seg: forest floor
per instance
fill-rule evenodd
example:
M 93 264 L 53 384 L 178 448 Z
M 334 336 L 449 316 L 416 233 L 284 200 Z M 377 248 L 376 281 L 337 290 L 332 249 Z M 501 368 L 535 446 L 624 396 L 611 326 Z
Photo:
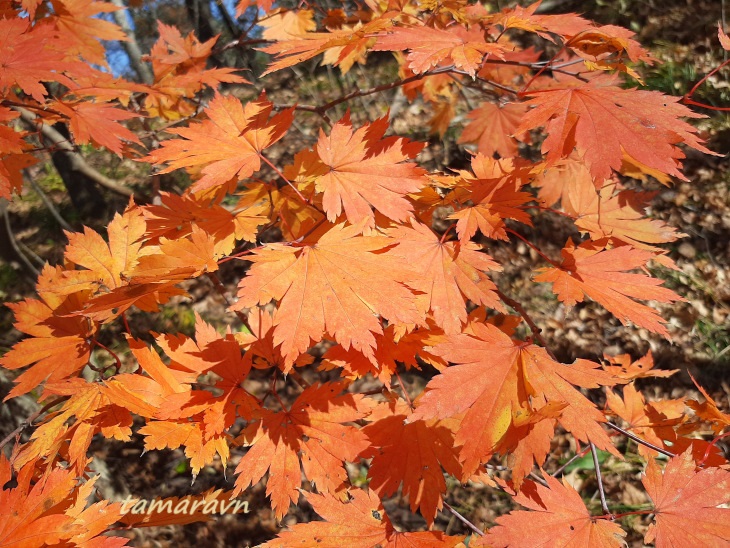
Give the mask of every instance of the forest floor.
M 730 406 L 730 136 L 729 115 L 707 111 L 709 118 L 699 123 L 710 148 L 723 156 L 690 155 L 684 166 L 688 182 L 676 182 L 670 187 L 648 184 L 657 193 L 650 213 L 687 235 L 666 248 L 679 269 L 654 271 L 687 300 L 658 310 L 670 323 L 671 342 L 639 329 L 625 328 L 596 303 L 584 303 L 568 311 L 546 290 L 529 281 L 539 257 L 526 245 L 484 240 L 489 253 L 506 268 L 494 278 L 501 291 L 523 304 L 543 331 L 549 345 L 562 361 L 571 362 L 576 358 L 602 359 L 603 354 L 629 354 L 635 359 L 651 351 L 658 368 L 681 370 L 669 379 L 643 379 L 638 384 L 651 400 L 700 396 L 688 373 L 727 411 Z M 636 30 L 642 43 L 650 46 L 662 64 L 647 71 L 646 84 L 665 93 L 681 95 L 723 59 L 715 33 L 721 3 L 706 0 L 675 2 L 564 2 L 561 11 L 574 10 L 603 23 L 620 24 Z M 130 444 L 95 438 L 91 448 L 101 480 L 98 484 L 103 496 L 122 501 L 128 494 L 147 499 L 199 493 L 212 488 L 232 490 L 235 470 L 242 453 L 234 453 L 225 471 L 219 462 L 202 470 L 192 487 L 187 460 L 181 450 L 144 451 L 141 437 L 135 436 Z M 315 518 L 305 503 L 277 525 L 261 482 L 243 493 L 251 512 L 240 516 L 225 516 L 216 522 L 125 531 L 135 546 L 197 545 L 208 546 L 255 545 L 272 537 L 283 526 Z M 196 312 L 218 327 L 237 323 L 210 286 L 201 280 L 187 287 L 193 299 L 180 300 L 177 307 L 156 315 L 130 314 L 134 333 L 165 332 L 191 333 Z M 56 222 L 33 189 L 9 205 L 9 218 L 15 238 L 42 259 L 55 264 L 61 260 L 65 241 Z M 308 74 L 283 76 L 276 88 L 267 88 L 269 98 L 281 103 L 322 101 L 354 87 L 357 74 L 341 79 L 326 69 Z M 511 508 L 511 499 L 500 491 L 482 486 L 453 484 L 447 502 L 483 530 Z M 602 462 L 607 498 L 620 508 L 636 508 L 648 501 L 639 481 L 640 463 L 608 457 Z M 411 128 L 423 126 L 424 106 L 405 103 L 395 94 L 391 100 L 364 100 L 351 107 L 354 122 L 383 115 L 394 102 L 400 111 L 393 119 L 393 132 L 426 141 L 428 135 L 414 135 Z M 533 228 L 513 227 L 548 254 L 556 258 L 571 232 L 559 216 L 543 216 Z M 19 265 L 0 262 L 0 298 L 10 303 L 34 294 L 34 280 Z M 59 180 L 47 166 L 36 167 L 35 178 L 63 217 L 77 230 L 82 226 Z M 422 159 L 433 169 L 462 168 L 466 158 L 450 141 L 431 139 Z M 32 396 L 25 396 L 0 406 L 0 437 L 13 430 L 37 406 Z M 406 498 L 396 497 L 385 504 L 389 515 L 397 525 L 410 531 L 425 528 L 425 521 L 409 512 Z M 91 155 L 109 176 L 136 178 L 140 189 L 148 184 L 131 162 L 112 160 L 106 155 Z M 306 118 L 299 122 L 297 142 L 283 143 L 271 153 L 285 160 L 293 150 L 316 141 L 317 131 Z M 702 88 L 700 98 L 717 105 L 730 106 L 730 86 L 724 74 Z M 597 491 L 591 462 L 584 458 L 569 470 L 569 480 L 589 492 Z M 0 309 L 0 352 L 20 338 L 8 309 Z M 649 521 L 638 517 L 622 524 L 629 530 L 629 545 L 639 546 Z M 436 520 L 436 528 L 455 534 L 468 532 L 454 516 L 443 511 Z M 565 461 L 576 449 L 568 435 L 554 439 L 555 462 Z M 232 294 L 245 268 L 228 263 L 220 274 Z M 406 388 L 418 393 L 434 371 L 404 373 Z M 11 385 L 12 375 L 0 370 L 0 387 L 3 397 Z M 351 465 L 351 478 L 363 478 L 367 471 L 364 465 Z M 384 77 L 392 76 L 396 65 L 385 63 Z M 301 372 L 307 380 L 315 378 L 314 366 Z M 299 89 L 295 98 L 289 78 L 297 78 Z M 254 376 L 250 382 L 264 386 L 268 379 Z M 600 514 L 600 506 L 594 496 L 593 509 Z M 117 333 L 108 332 L 110 345 Z M 103 229 L 103 219 L 94 228 Z

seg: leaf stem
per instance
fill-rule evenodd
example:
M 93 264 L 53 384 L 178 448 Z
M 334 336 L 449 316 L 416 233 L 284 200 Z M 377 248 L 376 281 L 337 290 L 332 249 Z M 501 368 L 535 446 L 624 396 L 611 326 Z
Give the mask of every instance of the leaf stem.
M 691 98 L 699 87 L 712 76 L 720 70 L 726 66 L 730 64 L 730 60 L 727 60 L 722 63 L 716 67 L 695 84 L 691 90 L 686 94 L 682 98 L 682 102 L 689 104 L 693 104 L 699 106 L 704 106 L 700 104 L 695 102 Z M 707 106 L 706 108 L 715 108 L 713 107 Z
M 411 409 L 415 409 L 412 401 L 399 374 L 396 370 L 395 375 L 399 383 L 405 399 Z
M 304 389 L 310 388 L 310 383 L 305 380 L 299 372 L 292 368 L 287 374 L 291 376 L 294 381 L 298 384 Z
M 517 301 L 509 297 L 499 290 L 497 288 L 496 292 L 501 300 L 520 314 L 529 327 L 534 337 L 545 349 L 553 360 L 559 361 L 548 345 L 546 339 L 541 335 L 542 329 L 537 326 L 523 306 Z
M 543 252 L 536 246 L 526 238 L 517 232 L 506 227 L 505 231 L 510 234 L 514 235 L 520 239 L 530 247 L 536 251 L 543 259 L 555 267 L 561 269 L 561 266 L 551 259 Z
M 116 353 L 106 346 L 98 341 L 97 339 L 93 339 L 93 344 L 105 350 L 113 357 L 116 362 L 116 369 L 118 373 L 121 369 L 122 365 L 120 359 Z
M 653 509 L 647 510 L 640 510 L 627 512 L 616 514 L 612 514 L 608 513 L 604 515 L 591 517 L 592 520 L 601 519 L 609 520 L 613 521 L 627 516 L 634 515 L 648 515 L 653 514 L 657 511 Z
M 277 167 L 270 161 L 261 153 L 259 153 L 259 157 L 270 167 L 277 173 L 282 180 L 292 188 L 296 194 L 304 204 L 308 205 L 312 205 L 301 193 L 296 187 L 281 171 L 278 167 Z
M 709 458 L 711 449 L 721 440 L 729 436 L 730 436 L 730 431 L 720 435 L 714 438 L 710 443 L 707 448 L 702 459 L 696 464 L 699 466 L 703 466 L 708 458 Z
M 339 105 L 352 99 L 366 96 L 403 86 L 409 83 L 420 80 L 426 77 L 446 73 L 459 73 L 452 64 L 446 67 L 441 67 L 421 74 L 417 74 L 392 82 L 365 89 L 356 89 L 339 97 L 321 105 L 303 105 L 299 104 L 277 105 L 274 107 L 278 110 L 283 110 L 289 108 L 293 108 L 300 111 L 310 112 L 320 115 L 331 127 L 333 123 L 326 112 Z

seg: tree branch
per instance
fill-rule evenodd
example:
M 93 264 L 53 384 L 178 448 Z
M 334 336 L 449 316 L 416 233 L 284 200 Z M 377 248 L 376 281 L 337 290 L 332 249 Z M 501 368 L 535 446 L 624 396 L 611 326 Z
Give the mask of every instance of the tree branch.
M 67 155 L 75 171 L 82 173 L 101 186 L 111 191 L 126 197 L 134 197 L 138 203 L 146 203 L 147 199 L 117 181 L 107 177 L 88 164 L 84 158 L 77 152 L 72 144 L 59 132 L 51 126 L 46 124 L 30 111 L 22 107 L 16 106 L 10 107 L 18 112 L 22 120 L 34 128 L 38 128 L 45 139 L 51 142 L 56 149 Z
M 141 80 L 146 84 L 151 85 L 154 81 L 154 76 L 152 71 L 149 66 L 142 60 L 143 56 L 138 43 L 134 30 L 130 24 L 128 16 L 131 17 L 131 13 L 122 0 L 110 0 L 112 4 L 122 9 L 113 12 L 113 16 L 116 22 L 126 35 L 128 40 L 120 42 L 123 48 L 124 48 L 129 58 L 131 65 Z
M 327 111 L 342 103 L 346 102 L 354 98 L 363 97 L 402 86 L 429 76 L 439 74 L 451 72 L 456 72 L 453 66 L 449 66 L 440 68 L 420 74 L 415 75 L 393 82 L 376 86 L 366 89 L 357 89 L 319 106 L 293 104 L 295 105 L 277 105 L 276 108 L 283 110 L 289 108 L 294 108 L 298 110 L 312 112 L 324 117 Z
M 551 474 L 553 477 L 557 477 L 560 474 L 571 464 L 580 458 L 581 458 L 590 450 L 590 446 L 589 446 L 578 452 L 572 457 L 562 465 L 554 472 Z

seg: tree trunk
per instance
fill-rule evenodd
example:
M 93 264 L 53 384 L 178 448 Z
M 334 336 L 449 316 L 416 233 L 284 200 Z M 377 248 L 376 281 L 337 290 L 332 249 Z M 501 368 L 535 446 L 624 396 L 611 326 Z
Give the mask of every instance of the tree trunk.
M 85 174 L 76 170 L 74 165 L 68 154 L 61 150 L 56 150 L 51 155 L 54 166 L 61 177 L 67 189 L 70 199 L 82 218 L 100 219 L 105 218 L 109 211 L 109 205 L 95 181 L 90 178 Z M 71 137 L 68 129 L 65 124 L 57 123 L 53 127 L 70 141 Z

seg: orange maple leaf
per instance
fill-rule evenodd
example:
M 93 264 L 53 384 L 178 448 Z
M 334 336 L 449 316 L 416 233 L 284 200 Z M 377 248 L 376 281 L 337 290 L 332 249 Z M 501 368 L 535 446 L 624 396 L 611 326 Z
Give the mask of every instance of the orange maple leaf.
M 530 132 L 515 133 L 515 132 L 527 110 L 527 106 L 523 103 L 513 103 L 499 104 L 491 102 L 484 102 L 478 107 L 468 113 L 467 117 L 470 121 L 464 128 L 457 143 L 477 143 L 477 151 L 487 157 L 491 157 L 496 152 L 503 158 L 516 156 L 518 151 L 518 142 L 531 143 Z
M 604 358 L 609 364 L 604 364 L 603 369 L 610 375 L 619 378 L 629 380 L 633 380 L 637 378 L 656 377 L 669 377 L 678 372 L 678 369 L 672 370 L 654 370 L 654 362 L 651 350 L 649 350 L 646 355 L 634 361 L 632 360 L 630 355 L 626 354 L 611 356 L 604 354 Z
M 78 266 L 88 269 L 88 271 L 68 270 L 62 276 L 75 283 L 74 292 L 83 288 L 98 289 L 101 285 L 110 290 L 127 284 L 122 274 L 137 265 L 138 256 L 143 244 L 143 237 L 147 228 L 140 209 L 132 207 L 127 209 L 123 215 L 116 214 L 108 227 L 108 244 L 100 234 L 85 226 L 83 233 L 66 233 L 69 241 L 65 251 L 65 258 Z
M 566 481 L 562 483 L 548 474 L 543 474 L 548 488 L 531 481 L 526 481 L 522 491 L 515 496 L 513 500 L 532 511 L 514 511 L 507 515 L 497 518 L 497 526 L 489 530 L 489 534 L 479 540 L 477 544 L 497 548 L 507 547 L 558 546 L 600 546 L 604 548 L 618 548 L 625 545 L 623 538 L 626 534 L 620 525 L 607 519 L 593 519 L 580 496 Z
M 469 474 L 495 452 L 506 453 L 514 449 L 534 424 L 548 419 L 554 428 L 556 419 L 579 439 L 590 439 L 606 450 L 611 450 L 613 444 L 599 425 L 606 420 L 596 407 L 571 385 L 594 387 L 613 384 L 613 380 L 595 364 L 579 362 L 577 366 L 568 367 L 551 360 L 543 348 L 517 343 L 493 324 L 470 323 L 465 332 L 449 336 L 429 350 L 434 354 L 458 365 L 447 368 L 428 383 L 426 391 L 416 401 L 416 409 L 407 421 L 452 417 L 465 413 L 456 432 L 455 443 L 462 446 L 460 455 L 465 474 Z M 539 462 L 549 449 L 549 444 L 533 447 L 534 457 Z M 525 454 L 530 462 L 530 471 L 533 454 Z
M 418 421 L 407 423 L 406 419 L 411 413 L 407 404 L 401 400 L 386 405 L 384 415 L 362 429 L 370 441 L 369 447 L 360 455 L 364 458 L 372 458 L 368 473 L 370 480 L 369 487 L 382 498 L 393 495 L 403 483 L 402 493 L 409 497 L 411 511 L 419 510 L 429 524 L 433 523 L 438 511 L 443 507 L 442 493 L 446 492 L 446 484 L 442 467 L 449 475 L 461 477 L 461 466 L 458 460 L 458 450 L 455 446 L 453 431 L 436 421 Z
M 448 217 L 457 220 L 456 229 L 461 242 L 465 243 L 479 231 L 486 237 L 507 240 L 508 236 L 505 230 L 505 220 L 510 218 L 532 227 L 530 215 L 524 210 L 527 203 L 535 199 L 531 194 L 520 190 L 525 183 L 524 170 L 514 165 L 513 159 L 495 160 L 491 157 L 485 156 L 480 152 L 472 160 L 471 164 L 476 178 L 466 171 L 461 171 L 458 192 L 451 193 L 456 203 L 471 201 L 473 205 L 460 208 Z
M 376 51 L 410 51 L 407 57 L 409 67 L 414 73 L 421 74 L 442 63 L 449 61 L 457 68 L 466 72 L 473 77 L 487 55 L 502 60 L 506 48 L 505 44 L 485 41 L 483 31 L 478 25 L 469 30 L 457 24 L 446 29 L 439 29 L 425 26 L 415 27 L 398 27 L 386 34 L 379 34 L 377 43 L 372 49 Z
M 86 508 L 86 500 L 91 495 L 95 480 L 88 481 L 76 491 L 76 479 L 69 469 L 56 468 L 46 477 L 31 486 L 34 467 L 28 466 L 21 469 L 17 476 L 17 486 L 0 490 L 0 545 L 7 546 L 27 547 L 58 544 L 66 541 L 73 546 L 107 546 L 114 548 L 126 545 L 127 539 L 108 537 L 95 538 L 114 523 L 121 515 L 121 505 L 102 501 Z M 8 484 L 12 476 L 10 465 L 4 455 L 0 455 L 0 481 L 4 486 Z M 75 491 L 77 495 L 75 503 L 69 500 Z
M 685 300 L 669 288 L 659 287 L 664 281 L 641 274 L 627 273 L 626 271 L 644 266 L 654 255 L 650 252 L 625 246 L 608 250 L 604 248 L 605 240 L 595 242 L 587 241 L 577 247 L 570 240 L 562 251 L 563 261 L 561 266 L 539 269 L 535 281 L 553 283 L 553 290 L 561 301 L 570 306 L 583 301 L 585 294 L 602 305 L 625 325 L 631 322 L 648 330 L 669 337 L 668 332 L 661 317 L 651 308 L 634 300 L 641 299 L 668 303 Z
M 430 334 L 429 330 L 418 328 L 403 335 L 397 332 L 394 325 L 390 325 L 384 329 L 383 335 L 375 335 L 376 343 L 373 361 L 353 348 L 346 350 L 341 345 L 334 345 L 327 350 L 320 365 L 321 370 L 329 370 L 340 367 L 344 369 L 339 375 L 354 380 L 365 376 L 369 373 L 377 377 L 385 384 L 389 384 L 400 363 L 407 368 L 420 368 L 416 354 L 424 355 L 424 345 Z
M 20 191 L 23 184 L 22 170 L 38 161 L 33 156 L 24 152 L 32 146 L 23 139 L 25 134 L 5 125 L 0 125 L 0 171 L 0 198 L 10 199 L 13 191 Z M 4 124 L 10 122 L 18 117 L 18 113 L 0 106 L 0 122 Z
M 94 103 L 85 100 L 73 103 L 58 100 L 50 103 L 50 108 L 54 109 L 68 117 L 70 128 L 76 142 L 83 144 L 93 143 L 96 145 L 105 147 L 120 156 L 122 155 L 123 140 L 143 146 L 137 136 L 118 122 L 140 117 L 135 112 L 129 112 L 116 108 L 108 103 Z
M 15 84 L 41 104 L 48 92 L 41 82 L 49 82 L 56 81 L 70 88 L 75 87 L 73 82 L 61 72 L 73 67 L 73 63 L 66 60 L 62 45 L 57 37 L 57 33 L 50 22 L 40 22 L 33 26 L 24 18 L 2 19 L 0 21 L 0 89 L 6 97 Z M 79 63 L 83 71 L 87 70 L 86 65 Z
M 30 462 L 43 462 L 47 465 L 52 464 L 60 454 L 64 454 L 64 459 L 72 466 L 78 475 L 82 475 L 88 462 L 87 451 L 92 438 L 99 430 L 100 426 L 96 419 L 99 411 L 110 403 L 100 390 L 100 385 L 76 377 L 46 384 L 43 397 L 47 400 L 52 396 L 64 396 L 69 397 L 57 411 L 50 413 L 47 418 L 33 433 L 29 442 L 23 445 L 14 456 L 13 463 L 16 469 Z M 72 426 L 66 425 L 73 420 Z M 119 418 L 124 422 L 124 417 Z
M 373 335 L 383 333 L 378 314 L 391 321 L 410 324 L 422 322 L 422 317 L 415 305 L 412 292 L 400 281 L 413 276 L 393 254 L 381 252 L 396 242 L 385 236 L 361 236 L 361 226 L 346 226 L 340 223 L 320 235 L 316 233 L 297 245 L 271 244 L 257 250 L 246 258 L 254 263 L 247 276 L 240 281 L 238 294 L 239 300 L 232 308 L 236 310 L 269 303 L 273 299 L 280 301 L 274 317 L 274 345 L 280 345 L 286 368 L 290 368 L 298 355 L 306 351 L 312 342 L 319 342 L 326 331 L 347 349 L 352 346 L 372 359 L 376 343 Z
M 730 415 L 721 411 L 715 401 L 702 386 L 701 387 L 690 373 L 693 382 L 705 399 L 706 401 L 701 403 L 696 400 L 688 400 L 687 404 L 695 413 L 699 418 L 712 424 L 714 432 L 716 435 L 726 428 L 730 426 Z
M 8 352 L 0 358 L 0 364 L 7 369 L 18 369 L 34 364 L 15 379 L 16 385 L 5 398 L 6 400 L 26 393 L 36 388 L 44 381 L 59 381 L 76 373 L 88 363 L 93 343 L 89 338 L 95 330 L 85 318 L 69 317 L 79 303 L 76 299 L 70 298 L 61 301 L 61 305 L 53 309 L 43 300 L 27 299 L 18 303 L 8 303 L 7 306 L 13 310 L 16 320 L 15 326 L 18 330 L 32 336 L 19 342 Z M 44 273 L 50 271 L 52 267 L 46 266 Z
M 206 64 L 216 42 L 217 36 L 201 44 L 191 32 L 185 39 L 177 28 L 158 22 L 159 39 L 152 48 L 150 54 L 154 75 L 154 84 L 142 90 L 147 93 L 144 104 L 150 116 L 160 116 L 170 120 L 176 120 L 195 113 L 195 103 L 184 99 L 191 98 L 205 86 L 216 88 L 222 83 L 248 83 L 245 79 L 235 74 L 235 68 L 206 68 Z
M 364 219 L 368 219 L 368 227 L 374 226 L 374 214 L 371 207 L 396 221 L 403 221 L 411 214 L 412 206 L 406 198 L 406 194 L 418 192 L 425 183 L 425 170 L 411 162 L 401 163 L 415 157 L 424 145 L 401 138 L 381 139 L 388 123 L 384 118 L 353 131 L 349 116 L 334 125 L 331 134 L 327 136 L 321 131 L 316 150 L 319 160 L 307 169 L 313 174 L 316 191 L 323 193 L 323 207 L 330 222 L 335 222 L 344 208 L 347 219 L 351 224 L 358 224 Z
M 52 0 L 56 25 L 63 34 L 66 44 L 66 53 L 69 57 L 79 55 L 90 63 L 107 67 L 106 49 L 101 40 L 112 41 L 127 40 L 126 35 L 118 25 L 102 18 L 98 14 L 114 12 L 122 8 L 111 3 L 93 0 Z
M 259 23 L 264 29 L 262 33 L 262 38 L 266 40 L 279 41 L 296 38 L 315 30 L 317 25 L 314 19 L 314 11 L 309 9 L 287 10 L 281 10 L 271 13 Z
M 47 543 L 54 544 L 79 532 L 79 528 L 74 531 L 72 518 L 62 513 L 51 513 L 44 515 L 45 511 L 56 506 L 65 500 L 74 487 L 76 481 L 69 470 L 55 469 L 45 481 L 39 482 L 30 487 L 30 474 L 26 473 L 22 475 L 23 481 L 17 487 L 0 491 L 0 499 L 4 510 L 0 515 L 0 542 L 5 545 L 14 545 L 29 546 Z M 0 455 L 0 476 L 6 484 L 12 477 L 10 466 L 5 456 Z
M 642 438 L 661 448 L 677 453 L 689 449 L 696 460 L 704 460 L 708 466 L 720 466 L 727 463 L 719 448 L 708 441 L 680 436 L 679 432 L 696 429 L 696 425 L 687 422 L 684 399 L 646 402 L 644 396 L 636 390 L 633 382 L 623 388 L 623 400 L 611 391 L 607 391 L 607 404 L 611 411 L 628 423 L 628 428 Z M 640 445 L 637 452 L 646 458 L 658 454 L 652 449 Z
M 586 442 L 591 441 L 600 448 L 619 455 L 610 439 L 600 425 L 606 420 L 604 416 L 594 405 L 574 387 L 595 388 L 602 386 L 612 386 L 622 381 L 614 378 L 601 369 L 600 365 L 589 360 L 579 359 L 569 366 L 557 362 L 550 357 L 544 348 L 529 344 L 521 350 L 521 355 L 525 380 L 532 403 L 535 407 L 553 402 L 562 402 L 566 404 L 557 418 L 558 422 L 579 440 Z
M 620 170 L 624 153 L 650 168 L 687 180 L 679 170 L 684 153 L 676 146 L 682 143 L 708 154 L 714 154 L 702 145 L 702 141 L 697 136 L 698 129 L 679 118 L 704 118 L 679 103 L 680 97 L 670 97 L 655 91 L 628 90 L 612 85 L 613 79 L 595 79 L 578 87 L 559 88 L 532 92 L 536 95 L 526 105 L 536 107 L 525 115 L 516 132 L 521 133 L 544 125 L 547 136 L 541 148 L 549 164 L 569 155 L 576 146 L 585 152 L 584 157 L 594 178 L 607 179 L 613 170 Z
M 328 32 L 308 33 L 290 40 L 279 41 L 261 50 L 267 53 L 277 55 L 277 59 L 270 64 L 262 76 L 295 65 L 312 58 L 322 53 L 326 53 L 324 63 L 339 66 L 343 74 L 349 71 L 354 63 L 363 59 L 366 52 L 375 42 L 374 35 L 392 25 L 391 19 L 395 16 L 397 12 L 388 12 L 365 24 L 357 24 L 355 28 Z
M 683 414 L 668 416 L 653 407 L 651 403 L 647 405 L 643 395 L 637 391 L 633 382 L 623 387 L 623 398 L 610 390 L 606 392 L 608 408 L 627 423 L 629 429 L 643 439 L 659 447 L 671 450 L 677 438 L 674 427 L 682 423 L 684 419 Z M 638 450 L 640 455 L 647 457 L 657 454 L 652 449 L 639 445 Z
M 588 233 L 593 240 L 608 237 L 615 238 L 640 249 L 655 250 L 658 249 L 650 244 L 673 242 L 684 235 L 660 220 L 647 218 L 642 211 L 647 204 L 641 203 L 641 194 L 627 190 L 616 193 L 616 185 L 606 184 L 598 193 L 593 192 L 573 197 L 576 210 L 576 226 L 582 231 Z
M 262 151 L 283 137 L 293 120 L 293 109 L 286 110 L 270 118 L 273 106 L 262 93 L 258 100 L 242 105 L 239 99 L 231 96 L 216 96 L 205 110 L 209 119 L 201 123 L 192 124 L 186 128 L 168 130 L 184 139 L 163 140 L 161 148 L 152 152 L 144 160 L 157 164 L 169 164 L 159 172 L 167 173 L 179 168 L 202 168 L 203 177 L 194 183 L 190 190 L 197 192 L 227 183 L 231 179 L 243 180 L 260 169 Z
M 370 548 L 377 546 L 384 548 L 435 548 L 439 547 L 452 548 L 460 544 L 464 537 L 448 536 L 439 531 L 404 533 L 396 531 L 388 517 L 378 496 L 372 490 L 352 490 L 347 493 L 349 500 L 343 501 L 329 494 L 307 494 L 308 501 L 325 522 L 314 522 L 295 525 L 291 530 L 280 533 L 277 538 L 262 545 L 267 548 L 287 548 L 294 546 L 305 548 Z
M 218 270 L 217 260 L 219 256 L 215 249 L 216 239 L 194 224 L 188 237 L 179 237 L 175 239 L 160 238 L 159 246 L 156 251 L 153 246 L 147 246 L 145 250 L 146 254 L 138 258 L 137 263 L 133 268 L 122 273 L 134 283 L 148 283 L 158 280 L 182 280 L 196 277 L 206 272 L 214 272 Z
M 226 192 L 209 195 L 194 194 L 189 192 L 182 195 L 160 192 L 160 205 L 149 205 L 141 207 L 146 223 L 147 244 L 159 243 L 161 236 L 171 240 L 183 237 L 191 233 L 195 225 L 214 238 L 215 253 L 220 256 L 232 252 L 237 240 L 256 241 L 258 227 L 268 221 L 266 214 L 270 209 L 267 203 L 260 203 L 245 204 L 231 212 L 220 204 Z
M 640 249 L 655 251 L 660 250 L 651 244 L 672 242 L 684 235 L 660 220 L 647 218 L 643 211 L 654 193 L 641 193 L 624 189 L 619 183 L 611 179 L 605 181 L 593 180 L 587 167 L 579 158 L 579 154 L 575 154 L 541 173 L 536 181 L 540 188 L 538 197 L 549 207 L 559 200 L 564 211 L 575 219 L 575 224 L 583 233 L 587 233 L 595 240 L 606 237 L 614 238 Z
M 662 473 L 655 459 L 650 459 L 642 482 L 654 504 L 655 523 L 650 528 L 645 537 L 645 542 L 655 542 L 657 548 L 667 548 L 677 546 L 718 546 L 726 544 L 730 536 L 730 509 L 717 507 L 730 502 L 730 472 L 719 468 L 702 469 L 698 473 L 690 449 L 671 459 Z
M 299 396 L 290 409 L 276 413 L 263 408 L 257 412 L 258 419 L 251 423 L 235 441 L 251 447 L 235 469 L 238 475 L 233 497 L 259 481 L 268 470 L 269 474 L 266 491 L 278 520 L 287 513 L 290 502 L 297 502 L 301 480 L 300 458 L 306 477 L 322 491 L 328 493 L 340 491 L 348 476 L 342 462 L 353 461 L 368 445 L 367 437 L 359 428 L 344 424 L 362 419 L 369 414 L 372 406 L 363 395 L 343 393 L 345 382 L 312 385 Z
M 549 15 L 535 14 L 541 3 L 540 0 L 525 7 L 518 5 L 513 8 L 506 8 L 494 16 L 493 21 L 505 29 L 519 29 L 537 34 L 543 38 L 554 41 L 550 33 L 560 36 L 573 35 L 593 28 L 593 24 L 589 21 L 574 13 L 562 13 L 558 15 Z
M 447 334 L 458 333 L 467 319 L 466 301 L 470 300 L 475 304 L 487 306 L 502 312 L 505 311 L 495 291 L 496 287 L 487 275 L 487 271 L 500 271 L 501 267 L 475 243 L 441 242 L 435 233 L 427 226 L 414 221 L 410 227 L 402 226 L 386 231 L 398 244 L 392 253 L 403 258 L 407 264 L 418 265 L 419 276 L 408 282 L 409 286 L 421 293 L 415 298 L 426 311 L 431 311 L 436 324 L 444 329 Z

